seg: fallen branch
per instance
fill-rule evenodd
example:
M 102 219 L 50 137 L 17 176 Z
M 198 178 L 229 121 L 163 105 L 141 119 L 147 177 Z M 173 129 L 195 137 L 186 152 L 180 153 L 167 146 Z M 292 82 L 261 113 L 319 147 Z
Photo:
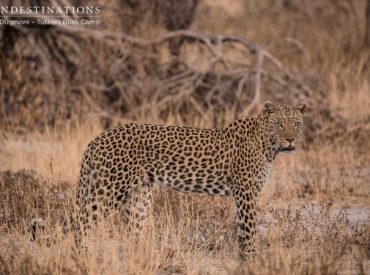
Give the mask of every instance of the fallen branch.
M 75 25 L 71 26 L 66 24 L 62 24 L 62 20 L 58 20 L 60 24 L 48 25 L 49 27 L 54 28 L 65 33 L 79 38 L 84 37 L 97 40 L 106 43 L 127 43 L 132 46 L 144 48 L 151 47 L 156 47 L 168 42 L 171 40 L 180 38 L 185 41 L 190 42 L 197 42 L 205 45 L 212 55 L 216 57 L 216 61 L 220 61 L 224 64 L 226 68 L 230 67 L 228 61 L 226 60 L 220 47 L 221 43 L 237 43 L 245 47 L 252 54 L 257 54 L 262 53 L 261 58 L 269 61 L 279 70 L 284 74 L 284 78 L 288 79 L 296 83 L 298 87 L 308 94 L 312 94 L 312 91 L 305 85 L 298 80 L 290 70 L 283 66 L 282 62 L 280 61 L 269 52 L 267 50 L 245 38 L 239 36 L 217 35 L 205 35 L 187 30 L 178 30 L 166 33 L 163 35 L 153 39 L 144 39 L 131 36 L 126 34 L 104 30 L 96 30 Z M 30 13 L 27 17 L 37 19 L 47 19 L 50 17 L 34 13 Z M 16 19 L 16 14 L 10 18 L 5 16 L 4 17 L 5 20 Z M 64 19 L 68 15 L 64 15 Z M 21 28 L 19 25 L 17 28 Z

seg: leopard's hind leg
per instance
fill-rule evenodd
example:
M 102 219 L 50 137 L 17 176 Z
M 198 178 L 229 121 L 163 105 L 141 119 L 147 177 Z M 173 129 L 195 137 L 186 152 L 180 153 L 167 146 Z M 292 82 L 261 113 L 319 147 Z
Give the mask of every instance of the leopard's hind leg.
M 121 205 L 124 209 L 123 214 L 124 220 L 128 225 L 128 229 L 130 233 L 135 235 L 136 238 L 138 238 L 146 222 L 151 208 L 152 196 L 152 189 L 153 183 L 147 179 L 145 180 L 139 178 L 135 178 L 131 183 L 134 187 L 132 189 L 130 194 L 128 198 L 129 202 Z
M 72 228 L 74 233 L 76 245 L 79 248 L 86 245 L 83 243 L 92 224 L 96 223 L 99 220 L 106 217 L 117 210 L 122 213 L 124 222 L 128 225 L 129 232 L 133 233 L 137 239 L 147 219 L 151 205 L 152 195 L 152 188 L 153 182 L 141 176 L 132 176 L 129 180 L 116 185 L 112 192 L 106 194 L 99 190 L 94 193 L 86 194 L 80 200 L 74 212 L 73 224 Z

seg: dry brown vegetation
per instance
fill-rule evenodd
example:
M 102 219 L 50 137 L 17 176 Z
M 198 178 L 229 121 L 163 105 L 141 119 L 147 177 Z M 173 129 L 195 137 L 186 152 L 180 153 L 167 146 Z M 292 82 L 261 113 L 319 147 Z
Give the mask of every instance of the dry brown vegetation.
M 182 1 L 183 6 L 175 8 L 178 1 L 128 1 L 85 1 L 91 4 L 100 3 L 104 8 L 99 27 L 63 26 L 44 28 L 8 27 L 0 25 L 0 191 L 0 274 L 321 274 L 370 274 L 370 269 L 370 165 L 370 46 L 368 37 L 370 22 L 366 15 L 369 1 L 250 0 L 229 2 L 221 0 Z M 63 234 L 63 228 L 73 204 L 73 194 L 82 155 L 89 141 L 106 128 L 132 121 L 202 127 L 223 127 L 236 118 L 257 113 L 264 100 L 292 104 L 301 99 L 309 101 L 311 109 L 306 122 L 307 143 L 304 149 L 292 155 L 279 155 L 268 184 L 264 188 L 259 199 L 258 256 L 254 262 L 239 263 L 235 239 L 234 204 L 233 199 L 181 194 L 160 188 L 156 189 L 152 214 L 139 242 L 135 244 L 125 232 L 125 226 L 116 215 L 92 231 L 89 253 L 77 254 L 71 233 Z M 31 242 L 28 225 L 34 217 L 42 217 L 47 225 L 37 242 Z

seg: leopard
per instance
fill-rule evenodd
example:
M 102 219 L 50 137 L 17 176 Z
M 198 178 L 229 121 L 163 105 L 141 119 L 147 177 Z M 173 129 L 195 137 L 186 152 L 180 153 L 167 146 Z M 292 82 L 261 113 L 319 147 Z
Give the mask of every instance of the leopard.
M 120 209 L 125 222 L 130 223 L 133 229 L 142 230 L 151 206 L 153 188 L 155 184 L 185 193 L 199 193 L 217 196 L 234 197 L 236 208 L 236 240 L 241 259 L 249 259 L 255 257 L 256 253 L 255 241 L 257 224 L 256 205 L 258 196 L 271 171 L 273 163 L 279 153 L 294 152 L 304 141 L 303 120 L 309 106 L 305 101 L 295 105 L 277 104 L 267 101 L 258 115 L 236 120 L 226 127 L 208 129 L 179 126 L 172 126 L 132 123 L 106 130 L 90 142 L 83 156 L 76 194 L 76 201 L 74 230 L 76 243 L 80 245 L 92 223 L 102 216 L 105 217 L 115 209 Z

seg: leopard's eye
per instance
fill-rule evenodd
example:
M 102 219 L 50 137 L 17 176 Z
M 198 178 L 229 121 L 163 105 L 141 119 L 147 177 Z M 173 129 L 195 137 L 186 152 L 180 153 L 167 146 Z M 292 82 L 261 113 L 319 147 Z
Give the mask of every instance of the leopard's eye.
M 295 128 L 296 127 L 300 126 L 301 123 L 297 121 L 297 122 L 294 123 Z
M 279 122 L 278 126 L 280 127 L 278 128 L 283 128 L 283 123 L 281 122 Z

